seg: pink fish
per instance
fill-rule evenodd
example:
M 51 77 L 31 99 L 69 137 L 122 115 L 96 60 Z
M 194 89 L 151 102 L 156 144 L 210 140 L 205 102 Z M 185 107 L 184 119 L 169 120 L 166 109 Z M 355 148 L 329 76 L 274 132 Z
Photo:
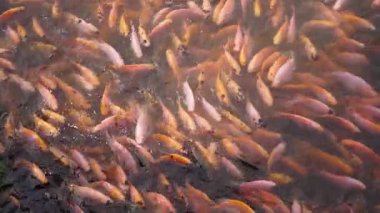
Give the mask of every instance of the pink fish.
M 70 190 L 77 196 L 83 199 L 89 200 L 98 203 L 103 204 L 110 203 L 112 202 L 111 198 L 96 190 L 89 187 L 83 186 L 79 186 L 74 184 L 70 184 L 69 187 Z
M 296 16 L 296 12 L 294 6 L 292 9 L 293 13 L 292 11 L 292 17 L 290 19 L 289 23 L 287 39 L 289 43 L 293 43 L 296 39 L 297 35 Z
M 380 134 L 380 125 L 376 123 L 375 123 L 368 119 L 364 117 L 353 109 L 348 109 L 348 112 L 351 119 L 358 127 L 372 134 Z
M 15 30 L 9 26 L 7 26 L 5 30 L 5 33 L 6 35 L 9 39 L 14 45 L 18 45 L 19 44 L 21 40 L 19 36 Z
M 7 59 L 3 58 L 0 57 L 0 66 L 7 69 L 11 70 L 15 70 L 16 69 L 16 65 L 14 63 Z
M 238 52 L 240 51 L 243 44 L 244 37 L 243 32 L 241 28 L 241 26 L 239 23 L 234 39 L 234 44 L 233 51 Z
M 122 166 L 126 169 L 129 174 L 133 175 L 138 173 L 138 166 L 136 161 L 132 155 L 127 148 L 126 148 L 121 144 L 114 138 L 113 137 L 108 135 L 107 138 L 108 144 L 118 160 Z
M 89 163 L 84 155 L 77 150 L 75 149 L 71 149 L 70 152 L 73 159 L 77 164 L 82 169 L 86 172 L 88 172 L 90 170 L 90 166 Z
M 208 133 L 213 131 L 213 128 L 209 122 L 203 117 L 194 112 L 192 114 L 194 118 L 194 120 L 198 127 L 205 132 Z
M 253 190 L 264 190 L 268 191 L 275 187 L 276 185 L 276 183 L 272 181 L 264 180 L 254 180 L 256 181 L 245 182 L 241 183 L 239 187 L 239 192 L 242 194 L 248 194 Z
M 349 92 L 353 93 L 354 94 L 361 95 L 367 97 L 372 97 L 377 95 L 377 92 L 373 89 L 371 85 L 366 82 L 365 80 L 360 77 L 348 72 L 344 71 L 336 71 L 328 74 L 328 77 L 334 82 L 338 83 L 345 89 Z
M 99 45 L 99 49 L 104 53 L 105 53 L 110 60 L 113 64 L 118 65 L 123 65 L 124 63 L 124 61 L 120 55 L 115 49 L 114 47 L 113 47 L 109 44 L 104 42 L 100 42 Z
M 152 209 L 153 210 L 160 212 L 172 213 L 176 213 L 176 210 L 170 200 L 163 195 L 159 193 L 153 192 L 146 192 L 148 193 L 144 193 L 144 195 L 145 199 Z
M 267 166 L 269 171 L 270 171 L 273 165 L 277 162 L 278 162 L 285 152 L 286 150 L 286 143 L 284 142 L 280 143 L 277 146 L 273 148 L 272 152 L 271 152 L 267 162 Z
M 297 124 L 300 128 L 304 128 L 318 132 L 324 132 L 324 128 L 318 123 L 308 118 L 295 114 L 287 113 L 283 112 L 279 112 L 274 116 L 277 118 L 285 119 L 291 121 L 295 124 Z
M 51 109 L 53 110 L 57 110 L 58 108 L 58 100 L 56 98 L 46 87 L 39 83 L 37 83 L 36 86 L 37 89 L 43 99 L 44 103 Z
M 169 7 L 165 7 L 161 9 L 156 13 L 154 15 L 152 21 L 152 25 L 155 26 L 164 20 L 166 16 L 171 10 L 171 8 Z
M 222 157 L 221 160 L 221 164 L 222 166 L 233 178 L 241 180 L 244 179 L 244 175 L 242 171 L 232 162 L 228 159 L 224 157 Z
M 301 107 L 306 110 L 316 114 L 319 115 L 328 114 L 332 114 L 333 112 L 331 108 L 329 106 L 322 102 L 316 99 L 305 96 L 299 95 L 289 100 L 284 101 L 282 104 L 285 110 L 290 109 L 294 110 L 299 109 L 296 107 Z
M 149 38 L 152 40 L 158 38 L 169 30 L 172 25 L 173 21 L 170 19 L 164 19 L 164 20 L 158 23 L 151 31 L 149 35 Z
M 125 118 L 124 118 L 120 115 L 113 115 L 111 116 L 110 116 L 101 121 L 100 123 L 95 126 L 91 128 L 91 132 L 95 133 L 97 132 L 106 130 L 112 127 L 118 127 L 123 126 L 127 123 Z
M 338 11 L 343 9 L 350 1 L 351 0 L 336 0 L 333 6 L 334 11 L 335 10 L 339 10 Z
M 13 82 L 17 84 L 22 90 L 26 92 L 30 92 L 30 93 L 35 91 L 35 88 L 32 83 L 28 81 L 16 74 L 9 74 L 8 77 L 9 77 L 8 80 Z
M 338 175 L 328 172 L 324 171 L 320 171 L 319 173 L 321 177 L 322 177 L 328 181 L 344 189 L 349 190 L 365 190 L 366 188 L 365 184 L 359 180 L 356 179 L 348 176 Z

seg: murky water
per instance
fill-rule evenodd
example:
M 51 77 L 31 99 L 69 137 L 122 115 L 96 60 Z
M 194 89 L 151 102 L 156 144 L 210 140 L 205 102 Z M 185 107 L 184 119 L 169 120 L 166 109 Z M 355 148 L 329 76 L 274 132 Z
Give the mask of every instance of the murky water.
M 341 1 L 251 0 L 210 1 L 210 12 L 206 1 L 97 1 L 75 1 L 9 0 L 0 3 L 0 104 L 2 163 L 5 167 L 0 186 L 0 207 L 3 212 L 81 212 L 181 212 L 378 212 L 380 147 L 378 141 L 380 130 L 378 55 L 379 51 L 377 1 Z M 45 184 L 42 178 L 31 165 L 39 167 L 47 180 Z M 127 176 L 125 180 L 115 173 L 117 166 Z M 99 173 L 89 161 L 98 163 L 104 179 Z M 75 156 L 72 150 L 77 150 L 81 156 Z M 160 193 L 161 198 L 147 192 Z M 116 187 L 109 191 L 106 184 Z M 138 202 L 139 194 L 144 202 Z

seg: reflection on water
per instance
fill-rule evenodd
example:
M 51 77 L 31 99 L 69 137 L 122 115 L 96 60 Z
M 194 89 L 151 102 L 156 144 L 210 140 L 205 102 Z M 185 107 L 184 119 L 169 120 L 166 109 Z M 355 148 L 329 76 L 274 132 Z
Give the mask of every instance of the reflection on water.
M 121 212 L 375 212 L 380 211 L 377 200 L 379 175 L 377 168 L 380 161 L 377 137 L 380 133 L 377 65 L 378 49 L 378 11 L 380 4 L 376 1 L 293 1 L 289 0 L 155 1 L 77 1 L 9 0 L 0 4 L 2 30 L 0 36 L 0 106 L 2 163 L 7 169 L 1 183 L 0 206 L 4 212 L 20 211 Z

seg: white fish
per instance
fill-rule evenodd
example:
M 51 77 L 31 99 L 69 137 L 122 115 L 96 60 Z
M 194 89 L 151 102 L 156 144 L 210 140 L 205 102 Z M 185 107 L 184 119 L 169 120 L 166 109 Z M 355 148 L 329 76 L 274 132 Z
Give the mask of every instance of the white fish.
M 246 111 L 251 121 L 253 121 L 254 124 L 260 126 L 262 122 L 260 113 L 258 111 L 254 105 L 248 100 L 247 99 L 246 106 Z
M 132 22 L 131 24 L 131 32 L 130 36 L 131 46 L 134 53 L 137 58 L 141 58 L 143 55 L 139 40 L 138 35 L 134 26 Z
M 104 42 L 100 42 L 99 45 L 99 49 L 107 55 L 111 62 L 113 62 L 114 65 L 120 65 L 118 66 L 124 65 L 124 61 L 120 55 L 115 49 L 115 48 L 110 45 L 109 44 Z
M 220 122 L 222 118 L 221 115 L 214 106 L 209 103 L 204 97 L 200 98 L 202 99 L 202 105 L 204 110 L 206 111 L 208 115 L 216 121 Z
M 187 80 L 183 84 L 183 92 L 185 96 L 185 103 L 187 107 L 188 111 L 193 112 L 195 108 L 195 100 L 193 92 Z
M 148 135 L 150 127 L 150 123 L 151 123 L 149 115 L 146 108 L 143 108 L 139 110 L 139 113 L 136 125 L 135 132 L 135 139 L 138 144 L 142 144 L 144 142 Z
M 277 87 L 291 80 L 293 76 L 293 73 L 296 67 L 294 58 L 291 58 L 281 66 L 275 75 L 272 82 L 272 87 Z

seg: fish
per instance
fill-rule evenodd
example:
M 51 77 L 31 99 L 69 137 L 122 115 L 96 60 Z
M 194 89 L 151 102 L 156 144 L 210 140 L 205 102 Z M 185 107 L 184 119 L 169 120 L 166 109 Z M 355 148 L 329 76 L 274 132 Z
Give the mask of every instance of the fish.
M 185 96 L 185 103 L 189 112 L 193 112 L 195 108 L 195 100 L 193 92 L 187 80 L 183 84 L 183 93 Z
M 333 183 L 337 186 L 341 187 L 345 189 L 352 190 L 362 190 L 366 189 L 366 185 L 360 181 L 354 178 L 346 176 L 340 175 L 336 175 L 329 172 L 324 171 L 320 171 L 319 174 L 322 177 L 328 181 L 332 182 Z
M 219 12 L 216 20 L 216 24 L 219 25 L 225 24 L 229 22 L 233 19 L 233 14 L 236 6 L 236 2 L 233 0 L 226 0 L 224 4 L 221 8 Z
M 134 175 L 138 173 L 138 166 L 136 161 L 130 152 L 130 151 L 117 141 L 116 140 L 114 137 L 108 135 L 107 137 L 108 144 L 118 160 L 121 165 L 127 170 L 128 174 Z
M 19 126 L 21 127 L 17 130 L 17 134 L 19 134 L 21 138 L 25 139 L 28 142 L 33 144 L 42 151 L 46 151 L 48 150 L 48 146 L 46 142 L 35 132 L 32 130 L 22 126 Z
M 35 129 L 42 134 L 46 136 L 57 137 L 59 133 L 59 130 L 53 125 L 48 122 L 45 121 L 39 117 L 34 114 L 33 116 L 34 126 L 35 124 Z
M 73 193 L 75 195 L 81 198 L 81 199 L 85 199 L 96 203 L 103 204 L 112 203 L 112 199 L 106 195 L 96 190 L 86 186 L 81 186 L 73 184 L 70 184 L 68 187 Z
M 13 18 L 15 16 L 21 12 L 22 12 L 26 9 L 25 8 L 24 6 L 17 6 L 19 7 L 14 7 L 4 11 L 0 14 L 0 23 L 2 24 Z
M 155 133 L 156 134 L 152 134 L 151 137 L 154 141 L 155 140 L 160 143 L 168 149 L 170 150 L 177 151 L 182 151 L 183 145 L 179 142 L 171 137 L 163 134 Z
M 273 38 L 273 44 L 275 45 L 279 45 L 287 40 L 287 35 L 289 27 L 289 22 L 287 18 L 282 25 L 280 27 Z
M 165 53 L 167 62 L 175 79 L 179 82 L 181 75 L 181 70 L 178 64 L 177 59 L 172 49 L 167 49 Z
M 8 74 L 8 81 L 10 81 L 16 83 L 23 91 L 31 93 L 35 92 L 35 88 L 32 83 L 16 74 Z
M 97 160 L 93 158 L 89 158 L 88 160 L 91 171 L 93 172 L 97 179 L 97 180 L 102 181 L 106 180 L 107 178 L 106 174 L 101 170 L 103 170 L 101 166 L 97 161 Z
M 256 88 L 259 95 L 261 99 L 266 106 L 271 107 L 273 105 L 274 101 L 272 94 L 270 90 L 260 77 L 258 76 L 256 80 Z
M 146 108 L 141 108 L 138 112 L 139 115 L 138 116 L 135 131 L 135 139 L 138 144 L 140 144 L 144 143 L 144 142 L 148 136 L 150 129 L 150 124 L 151 120 L 149 116 L 148 112 Z
M 278 185 L 274 182 L 269 180 L 255 180 L 253 181 L 240 183 L 239 186 L 239 192 L 242 194 L 247 194 L 251 191 L 258 190 L 264 190 L 269 191 Z
M 211 104 L 203 97 L 201 97 L 201 100 L 204 111 L 206 111 L 208 115 L 216 121 L 219 122 L 222 120 L 222 116 L 215 107 Z
M 155 161 L 158 162 L 167 161 L 171 161 L 177 164 L 184 166 L 188 166 L 192 164 L 193 162 L 188 158 L 184 156 L 179 154 L 174 153 L 172 154 L 168 154 L 162 155 Z
M 252 130 L 246 123 L 241 120 L 236 116 L 229 111 L 227 110 L 221 109 L 220 112 L 223 118 L 224 118 L 228 120 L 232 123 L 237 127 L 243 131 L 247 133 L 251 133 L 252 131 Z
M 143 45 L 145 47 L 149 47 L 151 44 L 150 38 L 147 33 L 143 26 L 139 25 L 138 28 L 138 32 L 140 40 L 141 45 Z
M 35 33 L 37 35 L 42 38 L 44 38 L 46 35 L 45 31 L 36 17 L 33 17 L 32 20 L 32 26 Z
M 78 166 L 86 172 L 90 171 L 90 165 L 86 157 L 81 153 L 77 150 L 75 149 L 71 149 L 70 151 L 72 158 L 77 164 Z
M 150 206 L 150 208 L 154 208 L 156 210 L 154 211 L 159 211 L 171 213 L 175 213 L 177 212 L 170 200 L 163 195 L 159 193 L 153 192 L 146 192 L 148 193 L 144 193 L 144 198 L 145 198 L 147 202 L 147 206 Z
M 0 56 L 0 66 L 7 69 L 12 70 L 16 70 L 16 65 L 11 61 L 5 58 L 1 58 Z
M 331 72 L 328 76 L 332 82 L 340 84 L 345 90 L 354 94 L 362 95 L 368 97 L 372 97 L 377 95 L 377 92 L 373 89 L 371 85 L 368 84 L 365 80 L 360 77 L 348 72 L 344 71 L 334 71 L 336 72 Z
M 223 199 L 223 200 L 212 208 L 211 212 L 217 212 L 222 211 L 226 209 L 228 209 L 231 211 L 235 211 L 243 213 L 254 213 L 255 211 L 247 204 L 242 201 L 238 200 L 230 199 Z
M 276 147 L 274 147 L 270 154 L 269 158 L 268 159 L 267 166 L 269 171 L 271 171 L 272 166 L 280 159 L 286 150 L 286 143 L 282 142 L 283 143 L 279 143 Z
M 71 103 L 71 104 L 77 108 L 82 109 L 89 109 L 91 106 L 86 97 L 77 90 L 62 80 L 56 77 L 54 77 L 54 79 L 57 83 L 58 87 L 64 92 L 65 96 Z
M 243 171 L 240 170 L 233 162 L 228 159 L 224 157 L 221 157 L 220 163 L 221 161 L 221 167 L 223 167 L 232 177 L 237 179 L 240 180 L 244 179 L 244 176 Z
M 43 185 L 48 183 L 49 181 L 46 176 L 45 174 L 37 164 L 36 166 L 36 164 L 24 159 L 16 159 L 16 160 L 13 166 L 15 168 L 20 169 L 22 168 L 29 171 L 33 177 L 34 177 Z
M 113 1 L 111 5 L 111 7 L 108 18 L 108 26 L 110 29 L 114 29 L 116 27 L 118 19 L 118 12 L 119 2 L 117 1 Z
M 277 87 L 291 80 L 293 76 L 293 72 L 295 71 L 296 67 L 295 61 L 294 58 L 290 58 L 279 68 L 274 77 L 271 86 L 273 87 Z
M 150 32 L 148 36 L 150 40 L 154 40 L 157 39 L 162 36 L 166 32 L 171 28 L 173 23 L 172 19 L 164 19 L 164 20 L 160 22 L 156 25 L 155 26 Z
M 187 204 L 188 202 L 188 206 L 192 211 L 197 212 L 207 212 L 209 211 L 211 207 L 215 205 L 215 202 L 210 199 L 207 194 L 194 187 L 189 183 L 186 183 L 186 186 L 182 190 L 186 199 Z
M 319 56 L 318 55 L 318 51 L 316 47 L 309 38 L 305 35 L 302 35 L 302 33 L 299 37 L 302 44 L 304 46 L 305 52 L 309 60 L 317 60 Z
M 57 110 L 58 108 L 58 101 L 54 95 L 50 92 L 48 88 L 39 83 L 37 83 L 36 86 L 36 88 L 41 95 L 44 100 L 44 102 L 46 105 L 48 107 L 53 110 Z
M 120 18 L 119 24 L 119 28 L 118 29 L 120 34 L 125 37 L 128 37 L 129 33 L 130 35 L 130 30 L 131 30 L 126 17 L 126 14 L 122 14 Z
M 226 105 L 226 106 L 230 106 L 231 105 L 231 101 L 227 91 L 227 89 L 221 78 L 221 73 L 220 71 L 215 80 L 215 93 L 220 103 Z
M 178 124 L 175 116 L 167 107 L 162 101 L 163 100 L 159 99 L 158 102 L 161 108 L 162 113 L 162 117 L 165 124 L 175 129 L 179 128 L 178 127 Z
M 129 186 L 130 188 L 130 197 L 131 201 L 139 206 L 144 207 L 145 207 L 145 202 L 143 197 L 139 191 L 137 190 L 135 186 L 131 185 Z
M 18 34 L 12 27 L 8 26 L 7 27 L 5 31 L 6 34 L 9 39 L 10 40 L 14 43 L 13 44 L 17 46 L 21 41 L 21 39 Z
M 265 59 L 269 57 L 276 49 L 272 46 L 269 46 L 262 49 L 255 54 L 249 62 L 248 64 L 247 71 L 250 73 L 259 71 Z
M 195 132 L 197 128 L 194 120 L 190 115 L 183 107 L 179 100 L 177 100 L 178 112 L 178 117 L 181 122 L 183 128 L 188 131 L 191 132 Z

